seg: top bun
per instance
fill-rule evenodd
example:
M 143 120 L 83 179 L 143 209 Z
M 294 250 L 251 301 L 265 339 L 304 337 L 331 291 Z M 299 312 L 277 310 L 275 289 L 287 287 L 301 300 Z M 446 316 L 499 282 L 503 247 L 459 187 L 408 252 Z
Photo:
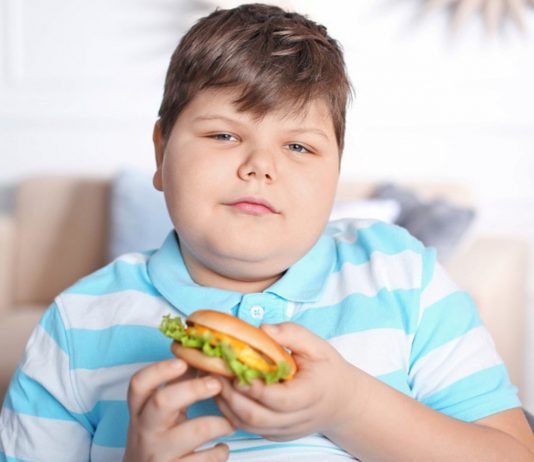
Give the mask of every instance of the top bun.
M 249 345 L 269 358 L 275 363 L 286 362 L 290 367 L 290 373 L 288 378 L 292 378 L 296 370 L 296 365 L 293 358 L 282 346 L 266 333 L 262 330 L 234 316 L 214 310 L 199 310 L 191 314 L 187 319 L 187 321 L 215 330 L 221 333 L 235 338 Z

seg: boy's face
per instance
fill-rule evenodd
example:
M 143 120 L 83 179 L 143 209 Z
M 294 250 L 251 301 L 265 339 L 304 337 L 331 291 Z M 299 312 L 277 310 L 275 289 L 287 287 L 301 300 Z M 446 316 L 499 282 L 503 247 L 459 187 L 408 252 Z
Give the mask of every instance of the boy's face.
M 191 276 L 197 284 L 244 292 L 260 292 L 276 281 L 286 269 L 308 252 L 318 239 L 328 219 L 335 194 L 339 168 L 339 154 L 332 120 L 326 105 L 320 100 L 312 101 L 305 112 L 297 117 L 274 111 L 258 121 L 249 113 L 238 112 L 232 102 L 239 94 L 236 90 L 203 90 L 191 101 L 177 119 L 165 147 L 157 123 L 154 132 L 157 166 L 154 182 L 155 187 L 164 192 L 168 209 L 179 237 L 181 251 Z M 254 201 L 267 201 L 271 208 L 255 204 Z

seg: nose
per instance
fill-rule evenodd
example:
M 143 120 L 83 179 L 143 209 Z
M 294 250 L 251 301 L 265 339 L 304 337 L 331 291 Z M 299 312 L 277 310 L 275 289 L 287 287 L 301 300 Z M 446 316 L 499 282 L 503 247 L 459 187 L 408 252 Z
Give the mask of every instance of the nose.
M 275 179 L 276 175 L 273 155 L 266 149 L 258 149 L 251 151 L 238 168 L 238 174 L 241 179 L 248 181 L 253 178 L 261 181 L 265 181 L 268 183 L 272 183 Z

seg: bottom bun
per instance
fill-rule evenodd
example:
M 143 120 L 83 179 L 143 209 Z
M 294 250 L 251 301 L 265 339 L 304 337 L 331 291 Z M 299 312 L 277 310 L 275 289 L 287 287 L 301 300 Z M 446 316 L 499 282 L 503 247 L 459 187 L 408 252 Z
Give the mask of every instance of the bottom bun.
M 175 341 L 171 345 L 171 349 L 174 355 L 182 359 L 191 366 L 197 369 L 218 374 L 230 378 L 235 377 L 235 374 L 231 371 L 222 358 L 208 356 L 201 352 L 201 351 L 194 348 L 188 348 Z

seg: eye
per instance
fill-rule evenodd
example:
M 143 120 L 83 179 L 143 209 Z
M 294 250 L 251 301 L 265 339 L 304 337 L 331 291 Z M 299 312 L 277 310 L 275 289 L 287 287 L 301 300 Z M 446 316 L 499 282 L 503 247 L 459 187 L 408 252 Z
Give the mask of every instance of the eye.
M 225 141 L 232 141 L 232 138 L 236 139 L 235 138 L 234 136 L 228 133 L 217 133 L 219 134 L 210 135 L 210 137 L 216 140 Z
M 296 143 L 290 143 L 292 144 L 288 144 L 288 145 L 290 149 L 291 150 L 298 153 L 310 153 L 312 152 L 300 144 Z

